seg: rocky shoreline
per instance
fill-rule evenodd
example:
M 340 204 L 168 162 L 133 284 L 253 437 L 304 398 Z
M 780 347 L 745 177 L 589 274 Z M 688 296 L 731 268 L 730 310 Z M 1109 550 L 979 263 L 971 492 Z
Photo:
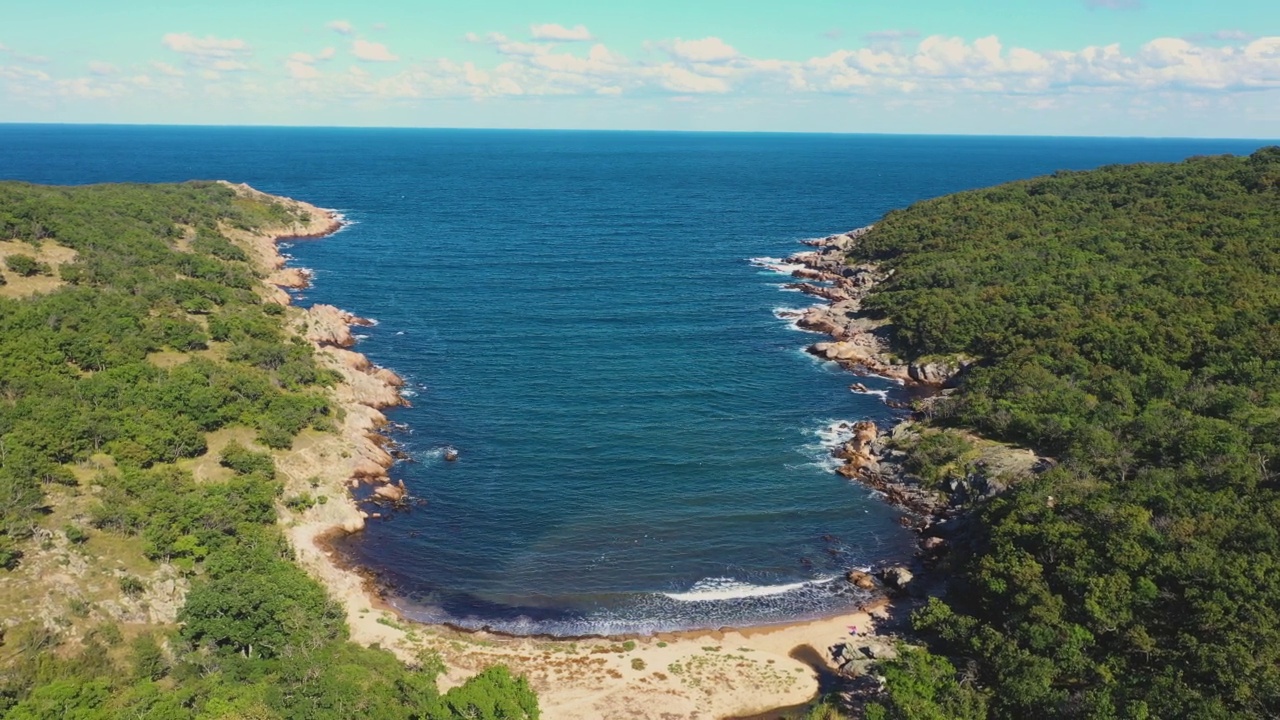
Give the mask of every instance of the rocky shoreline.
M 891 350 L 888 320 L 864 312 L 863 300 L 893 274 L 873 264 L 848 264 L 846 255 L 874 226 L 868 226 L 844 233 L 802 242 L 815 249 L 795 253 L 782 261 L 782 268 L 797 267 L 789 273 L 799 281 L 785 286 L 825 302 L 785 315 L 803 329 L 830 335 L 832 340 L 811 344 L 806 351 L 819 358 L 835 362 L 853 374 L 881 376 L 925 391 L 916 405 L 933 403 L 945 396 L 968 365 L 968 360 L 902 362 Z M 906 512 L 902 520 L 920 536 L 917 568 L 936 559 L 946 545 L 937 527 L 961 513 L 950 494 L 928 489 L 903 468 L 904 453 L 893 448 L 895 442 L 916 434 L 915 412 L 886 430 L 867 420 L 840 424 L 837 428 L 850 437 L 832 450 L 831 455 L 842 462 L 835 472 L 875 491 L 885 502 Z M 872 572 L 849 570 L 846 580 L 864 590 L 883 591 L 896 596 L 907 594 L 914 575 L 905 565 L 891 565 Z M 849 390 L 861 393 L 870 392 L 863 384 L 854 382 Z M 886 399 L 889 405 L 903 410 L 911 405 Z
M 876 492 L 885 502 L 906 512 L 902 521 L 919 535 L 919 547 L 913 569 L 919 571 L 936 563 L 963 529 L 963 517 L 973 501 L 998 494 L 1008 487 L 1005 475 L 1038 471 L 1052 462 L 1028 451 L 990 443 L 980 463 L 988 468 L 931 488 L 905 468 L 906 453 L 899 448 L 921 438 L 920 417 L 954 391 L 955 384 L 975 360 L 963 357 L 904 362 L 891 351 L 889 320 L 864 312 L 863 300 L 894 273 L 873 264 L 848 264 L 847 255 L 873 227 L 869 226 L 849 232 L 802 242 L 815 249 L 794 253 L 774 269 L 788 269 L 797 282 L 784 286 L 824 301 L 805 310 L 784 314 L 800 328 L 830 335 L 833 340 L 810 345 L 806 350 L 818 358 L 835 362 L 854 374 L 880 376 L 915 388 L 921 395 L 911 404 L 885 399 L 890 406 L 913 411 L 891 428 L 883 429 L 867 420 L 839 424 L 836 429 L 850 436 L 831 451 L 842 462 L 835 472 Z M 884 590 L 892 596 L 922 595 L 921 582 L 913 582 L 913 572 L 903 565 L 893 565 L 870 572 L 850 570 L 846 580 L 865 590 Z M 871 392 L 857 381 L 849 389 L 861 393 Z
M 367 501 L 398 505 L 410 499 L 402 481 L 393 485 L 387 472 L 396 462 L 394 442 L 384 433 L 389 423 L 382 410 L 409 404 L 400 393 L 405 381 L 392 371 L 375 365 L 364 355 L 350 349 L 357 343 L 351 328 L 371 326 L 376 323 L 330 305 L 316 303 L 305 310 L 289 311 L 287 327 L 294 335 L 309 342 L 319 365 L 341 376 L 331 392 L 337 411 L 335 419 L 341 446 L 325 450 L 324 473 L 310 475 L 308 482 L 317 478 L 324 480 L 309 491 L 327 497 L 320 507 L 331 528 L 348 534 L 362 530 L 367 519 L 381 513 L 361 509 L 352 492 L 363 485 L 375 486 Z M 228 227 L 222 230 L 248 248 L 264 276 L 264 300 L 289 307 L 293 300 L 286 290 L 310 287 L 311 273 L 305 269 L 286 267 L 286 257 L 279 252 L 279 242 L 326 237 L 339 231 L 347 224 L 339 214 L 297 200 L 267 195 L 248 186 L 223 183 L 241 195 L 283 205 L 298 219 L 292 226 L 268 228 L 256 233 L 238 232 Z M 288 472 L 299 454 L 291 453 L 277 460 L 287 476 L 299 474 Z M 313 470 L 316 458 L 308 458 L 298 466 Z

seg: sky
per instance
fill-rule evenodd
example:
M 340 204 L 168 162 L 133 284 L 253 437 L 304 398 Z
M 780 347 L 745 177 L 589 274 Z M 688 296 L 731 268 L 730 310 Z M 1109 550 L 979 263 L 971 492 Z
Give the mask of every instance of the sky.
M 1280 0 L 644 0 L 360 0 L 40 0 L 0 0 L 0 122 L 451 127 L 1280 138 Z

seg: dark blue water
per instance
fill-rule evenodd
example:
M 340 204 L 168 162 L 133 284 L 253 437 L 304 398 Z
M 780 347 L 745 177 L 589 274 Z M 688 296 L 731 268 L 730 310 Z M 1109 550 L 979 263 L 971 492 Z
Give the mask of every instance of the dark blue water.
M 803 307 L 807 298 L 778 291 L 785 278 L 749 264 L 748 258 L 790 254 L 797 240 L 858 227 L 919 199 L 1058 170 L 1121 162 L 1178 160 L 1194 154 L 1249 153 L 1264 142 L 1233 141 L 391 130 L 0 126 L 0 177 L 47 183 L 227 179 L 341 210 L 356 224 L 332 238 L 293 245 L 296 263 L 316 270 L 316 284 L 300 302 L 327 302 L 378 320 L 358 349 L 409 378 L 415 407 L 391 414 L 411 429 L 398 436 L 415 460 L 393 470 L 427 506 L 372 524 L 344 548 L 394 586 L 398 605 L 419 618 L 534 632 L 580 633 L 767 622 L 821 614 L 854 602 L 831 578 L 847 568 L 902 557 L 912 546 L 897 513 L 824 468 L 823 430 L 839 419 L 891 419 L 880 398 L 849 393 L 849 376 L 800 352 L 818 337 L 799 333 L 773 315 L 776 307 Z M 459 463 L 444 463 L 438 450 L 448 444 L 462 451 Z

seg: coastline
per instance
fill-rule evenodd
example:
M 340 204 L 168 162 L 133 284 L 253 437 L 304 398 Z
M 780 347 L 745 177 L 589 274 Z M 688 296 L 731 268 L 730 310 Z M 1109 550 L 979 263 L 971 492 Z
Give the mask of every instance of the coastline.
M 300 563 L 344 608 L 353 642 L 385 648 L 405 662 L 416 662 L 424 652 L 436 652 L 446 665 L 440 683 L 443 690 L 494 664 L 506 664 L 514 673 L 526 675 L 539 696 L 544 718 L 594 718 L 621 715 L 640 718 L 748 716 L 815 700 L 823 683 L 852 658 L 854 644 L 863 649 L 857 663 L 892 653 L 895 641 L 875 634 L 876 623 L 889 616 L 890 602 L 884 595 L 855 610 L 817 619 L 749 627 L 664 632 L 655 634 L 567 638 L 511 635 L 424 624 L 404 618 L 382 595 L 369 574 L 345 560 L 331 545 L 332 540 L 360 531 L 375 514 L 361 510 L 352 491 L 367 483 L 390 505 L 409 500 L 403 484 L 391 484 L 386 471 L 395 463 L 379 430 L 388 422 L 381 410 L 405 404 L 398 391 L 402 382 L 392 371 L 374 366 L 364 355 L 349 349 L 356 343 L 349 328 L 369 322 L 330 305 L 315 305 L 305 311 L 290 307 L 287 315 L 291 331 L 311 344 L 321 365 L 342 376 L 330 393 L 338 418 L 337 432 L 304 431 L 290 451 L 276 454 L 277 465 L 286 483 L 285 497 L 307 493 L 317 502 L 299 512 L 279 505 L 280 521 Z M 241 194 L 279 202 L 307 220 L 254 233 L 227 232 L 250 249 L 264 275 L 264 300 L 290 306 L 289 288 L 309 287 L 309 273 L 287 266 L 276 244 L 287 240 L 326 237 L 346 226 L 338 214 L 303 202 L 267 195 L 246 186 L 226 184 Z
M 965 441 L 977 446 L 981 469 L 945 486 L 928 487 L 906 469 L 901 445 L 921 438 L 922 420 L 936 403 L 945 399 L 976 359 L 962 356 L 905 362 L 891 351 L 890 321 L 863 311 L 862 301 L 894 274 L 871 263 L 848 265 L 848 254 L 874 226 L 866 226 L 849 232 L 801 242 L 815 249 L 795 253 L 775 264 L 757 263 L 799 280 L 783 286 L 823 301 L 804 310 L 781 315 L 801 329 L 830 335 L 832 341 L 810 344 L 805 351 L 820 359 L 834 362 L 853 375 L 886 377 L 918 392 L 912 405 L 885 400 L 890 406 L 912 411 L 887 429 L 866 420 L 840 424 L 845 436 L 830 452 L 841 463 L 834 472 L 875 492 L 883 501 L 908 513 L 903 522 L 918 535 L 916 558 L 902 566 L 880 568 L 875 575 L 851 570 L 847 580 L 867 589 L 875 587 L 889 591 L 893 596 L 921 598 L 930 593 L 922 583 L 938 584 L 938 577 L 913 581 L 913 573 L 931 568 L 966 531 L 965 516 L 970 503 L 1002 493 L 1015 479 L 1044 470 L 1055 462 L 1030 450 L 988 440 L 971 433 L 959 433 Z M 856 381 L 848 387 L 854 393 L 875 393 Z

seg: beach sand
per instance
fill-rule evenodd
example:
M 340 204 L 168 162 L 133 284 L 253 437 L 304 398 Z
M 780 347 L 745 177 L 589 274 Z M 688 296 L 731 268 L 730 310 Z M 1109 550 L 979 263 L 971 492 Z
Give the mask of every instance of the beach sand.
M 539 695 L 542 717 L 551 720 L 731 718 L 807 703 L 818 695 L 820 677 L 835 672 L 830 647 L 850 640 L 877 643 L 869 634 L 889 607 L 884 601 L 872 609 L 819 620 L 753 628 L 662 633 L 647 637 L 565 639 L 523 638 L 467 631 L 406 621 L 380 600 L 371 583 L 328 548 L 327 540 L 336 533 L 359 532 L 367 518 L 350 496 L 354 477 L 392 463 L 373 434 L 383 422 L 387 388 L 357 353 L 315 342 L 320 361 L 347 379 L 333 390 L 333 400 L 344 412 L 337 432 L 304 431 L 290 451 L 275 454 L 287 497 L 305 492 L 324 501 L 298 513 L 280 506 L 281 522 L 300 562 L 345 608 L 353 642 L 385 648 L 410 663 L 426 652 L 436 652 L 445 664 L 442 691 L 494 664 L 501 664 L 526 677 Z M 275 243 L 292 237 L 321 237 L 343 227 L 336 213 L 285 198 L 271 198 L 307 215 L 309 221 L 255 233 L 227 233 L 250 250 L 271 284 L 263 297 L 287 305 L 289 295 L 274 284 L 293 286 L 299 274 L 286 271 Z M 308 315 L 296 309 L 290 311 L 296 330 L 305 336 Z M 244 185 L 228 185 L 248 196 L 269 197 Z M 852 637 L 851 626 L 865 636 Z M 374 472 L 373 482 L 386 482 Z

